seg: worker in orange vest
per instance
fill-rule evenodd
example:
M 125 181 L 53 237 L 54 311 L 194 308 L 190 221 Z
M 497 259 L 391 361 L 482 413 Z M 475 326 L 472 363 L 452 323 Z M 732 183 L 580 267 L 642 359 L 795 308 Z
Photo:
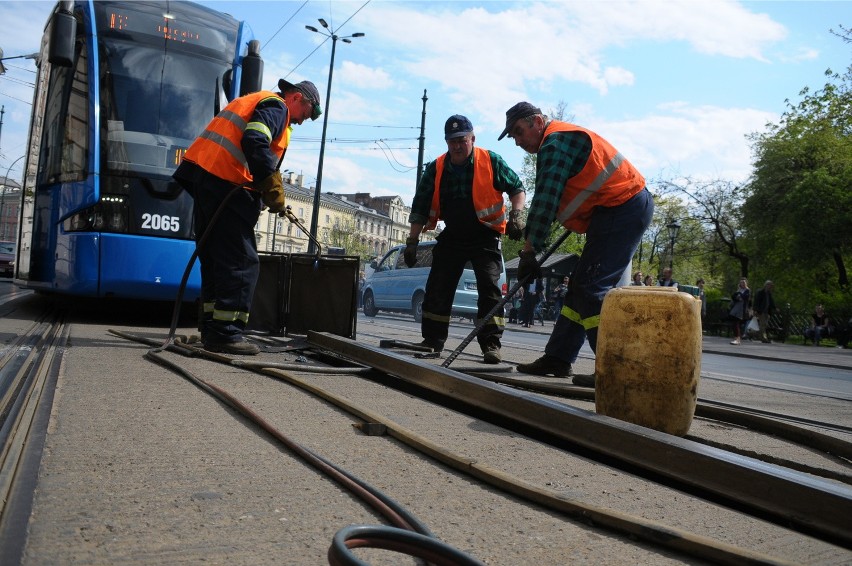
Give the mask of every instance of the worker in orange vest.
M 653 216 L 654 202 L 639 171 L 607 141 L 592 131 L 573 124 L 551 119 L 529 102 L 520 102 L 507 111 L 505 128 L 498 139 L 508 135 L 519 147 L 536 156 L 536 188 L 527 219 L 524 247 L 519 254 L 518 278 L 539 276 L 540 269 L 535 253 L 542 250 L 554 219 L 568 230 L 587 236 L 578 262 L 570 279 L 569 289 L 543 356 L 531 363 L 517 366 L 519 371 L 536 375 L 566 377 L 573 376 L 572 365 L 587 337 L 592 350 L 596 349 L 597 332 L 604 295 L 617 284 L 630 263 L 639 243 Z M 577 375 L 572 379 L 575 385 L 594 386 L 594 375 Z
M 256 355 L 260 349 L 242 336 L 248 320 L 252 300 L 259 273 L 259 264 L 254 229 L 264 204 L 273 214 L 285 211 L 285 198 L 282 178 L 279 167 L 290 138 L 290 128 L 310 118 L 314 121 L 321 113 L 319 91 L 309 80 L 294 84 L 281 79 L 278 84 L 280 92 L 260 91 L 237 98 L 218 113 L 189 148 L 173 176 L 194 197 L 195 231 L 198 240 L 207 232 L 207 238 L 198 251 L 201 270 L 203 315 L 200 323 L 201 337 L 206 350 L 245 355 Z M 216 221 L 210 222 L 227 197 L 227 202 Z
M 504 233 L 517 241 L 523 237 L 523 220 L 521 215 L 525 204 L 525 195 L 521 180 L 497 153 L 474 146 L 475 137 L 471 121 L 463 115 L 453 115 L 445 123 L 445 136 L 448 152 L 426 166 L 413 200 L 409 221 L 411 225 L 403 259 L 409 268 L 417 262 L 417 247 L 421 231 L 435 228 L 439 219 L 444 221 L 445 227 L 437 237 L 422 305 L 421 333 L 424 339 L 420 344 L 440 353 L 447 338 L 455 291 L 466 264 L 471 262 L 477 284 L 477 318 L 484 318 L 503 298 L 499 280 L 504 270 L 500 238 Z M 495 364 L 501 362 L 501 339 L 506 322 L 501 313 L 485 321 L 477 337 L 485 363 Z M 503 192 L 508 195 L 512 207 L 506 211 Z

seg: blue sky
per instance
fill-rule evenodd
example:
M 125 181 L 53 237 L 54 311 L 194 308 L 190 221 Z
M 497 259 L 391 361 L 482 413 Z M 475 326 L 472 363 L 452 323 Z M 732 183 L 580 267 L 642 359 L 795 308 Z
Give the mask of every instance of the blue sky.
M 605 136 L 651 180 L 658 177 L 722 178 L 738 181 L 749 177 L 752 154 L 745 136 L 778 119 L 788 98 L 795 102 L 802 87 L 821 88 L 827 67 L 842 73 L 852 61 L 852 48 L 828 32 L 852 25 L 852 2 L 616 1 L 513 2 L 303 1 L 210 1 L 200 2 L 247 21 L 263 46 L 266 88 L 273 88 L 279 77 L 315 82 L 325 100 L 332 42 L 304 28 L 323 17 L 341 37 L 360 31 L 367 35 L 348 44 L 337 42 L 323 175 L 323 191 L 347 193 L 361 190 L 378 195 L 400 194 L 409 205 L 414 192 L 423 90 L 427 90 L 425 162 L 446 151 L 442 125 L 451 114 L 466 114 L 474 124 L 477 145 L 499 153 L 519 172 L 524 153 L 507 139 L 497 142 L 508 107 L 525 99 L 548 111 L 564 103 L 568 118 Z M 0 104 L 6 106 L 0 143 L 0 174 L 24 152 L 32 92 L 33 62 L 26 60 L 7 61 L 8 73 L 0 78 Z M 7 57 L 36 51 L 52 1 L 0 2 L 0 19 L 5 25 L 0 45 Z M 302 173 L 310 186 L 316 181 L 322 119 L 297 126 L 283 168 Z M 23 160 L 13 168 L 10 177 L 19 179 Z

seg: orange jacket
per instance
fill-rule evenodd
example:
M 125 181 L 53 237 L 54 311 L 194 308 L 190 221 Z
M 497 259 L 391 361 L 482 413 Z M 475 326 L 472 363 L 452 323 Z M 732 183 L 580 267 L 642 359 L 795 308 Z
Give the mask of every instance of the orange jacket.
M 276 93 L 269 91 L 259 91 L 235 99 L 217 114 L 202 133 L 187 150 L 184 159 L 193 162 L 208 172 L 222 179 L 237 184 L 246 184 L 253 180 L 241 147 L 243 134 L 248 127 L 264 130 L 270 139 L 270 149 L 280 160 L 289 142 L 288 128 L 289 124 L 289 113 L 281 134 L 273 140 L 270 133 L 264 124 L 249 122 L 257 105 L 261 102 L 270 98 L 281 99 Z
M 479 221 L 499 233 L 505 233 L 507 219 L 502 192 L 495 190 L 493 179 L 493 172 L 489 151 L 474 146 L 473 155 L 474 171 L 472 193 L 474 207 Z M 440 184 L 447 154 L 443 154 L 436 161 L 436 169 L 435 186 L 428 220 L 425 228 L 429 230 L 434 229 L 440 217 Z
M 542 143 L 547 136 L 555 132 L 576 131 L 583 132 L 590 136 L 593 145 L 590 156 L 582 171 L 568 180 L 559 203 L 557 219 L 566 229 L 578 233 L 586 233 L 593 210 L 597 206 L 611 207 L 618 206 L 626 201 L 645 188 L 645 179 L 631 163 L 625 158 L 608 142 L 593 132 L 575 125 L 554 120 L 546 127 Z

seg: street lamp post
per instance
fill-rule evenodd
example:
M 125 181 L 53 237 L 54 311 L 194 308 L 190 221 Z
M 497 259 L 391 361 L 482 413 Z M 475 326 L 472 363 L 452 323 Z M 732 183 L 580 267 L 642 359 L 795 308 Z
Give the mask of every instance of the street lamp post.
M 13 166 L 26 156 L 22 155 L 10 164 L 3 180 L 2 194 L 0 192 L 0 223 L 2 223 L 2 228 L 0 228 L 0 238 L 5 238 L 6 234 L 6 228 L 7 224 L 4 217 L 5 210 L 5 204 L 6 190 L 8 183 L 8 177 Z
M 304 26 L 311 31 L 325 36 L 332 39 L 332 47 L 324 115 L 317 175 L 310 231 L 311 235 L 308 253 L 313 254 L 315 250 L 314 240 L 317 239 L 319 212 L 321 196 L 321 187 L 326 137 L 329 113 L 329 109 L 336 45 L 338 39 L 345 43 L 351 43 L 351 38 L 364 37 L 364 33 L 354 33 L 348 36 L 340 37 L 332 30 L 324 19 L 320 18 L 319 22 L 328 32 L 322 31 L 312 26 Z
M 668 223 L 666 227 L 667 227 L 670 239 L 670 260 L 669 269 L 673 268 L 673 264 L 674 250 L 675 243 L 679 230 L 681 226 L 677 221 L 673 219 Z

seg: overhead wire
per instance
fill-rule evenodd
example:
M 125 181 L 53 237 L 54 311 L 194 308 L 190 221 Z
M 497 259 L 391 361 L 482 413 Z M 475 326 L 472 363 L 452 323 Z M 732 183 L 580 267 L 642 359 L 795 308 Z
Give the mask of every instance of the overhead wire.
M 403 170 L 398 169 L 390 159 L 387 152 L 381 146 L 378 140 L 376 143 L 381 150 L 386 159 L 393 170 L 399 173 L 405 173 L 417 168 L 414 166 L 410 167 L 403 165 L 397 161 L 394 155 L 394 161 L 404 168 Z M 389 152 L 393 155 L 392 151 Z M 388 145 L 388 151 L 390 148 Z
M 299 8 L 294 12 L 292 16 L 286 20 L 272 36 L 261 46 L 261 50 L 267 46 L 280 32 L 304 7 L 308 2 L 308 0 L 305 0 Z

